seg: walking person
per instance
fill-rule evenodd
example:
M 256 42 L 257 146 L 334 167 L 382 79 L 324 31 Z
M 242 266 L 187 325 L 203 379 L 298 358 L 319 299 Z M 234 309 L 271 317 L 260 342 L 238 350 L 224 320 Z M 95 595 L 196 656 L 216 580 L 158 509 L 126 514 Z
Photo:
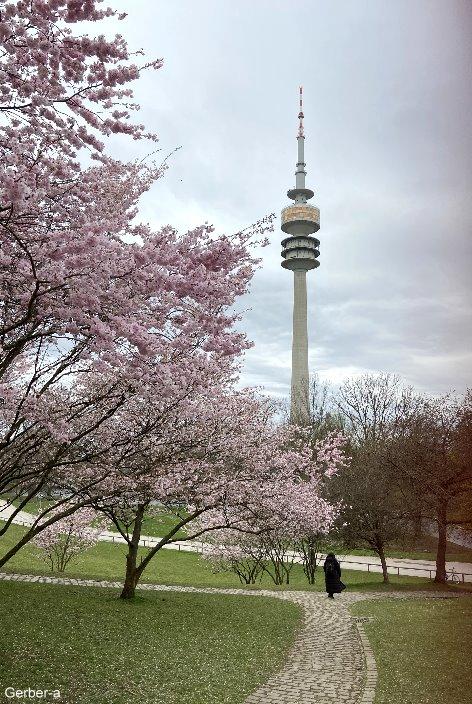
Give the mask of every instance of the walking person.
M 325 578 L 326 591 L 328 594 L 328 598 L 334 598 L 334 593 L 341 593 L 346 587 L 341 580 L 341 568 L 339 563 L 334 554 L 335 553 L 328 553 L 325 560 L 323 567 Z

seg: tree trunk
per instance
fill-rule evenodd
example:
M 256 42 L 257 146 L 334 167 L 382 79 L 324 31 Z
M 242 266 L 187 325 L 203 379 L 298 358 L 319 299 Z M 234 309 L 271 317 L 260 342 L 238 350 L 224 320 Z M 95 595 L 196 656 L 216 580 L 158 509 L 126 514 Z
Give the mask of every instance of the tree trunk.
M 437 583 L 446 583 L 446 554 L 447 532 L 447 503 L 444 501 L 439 504 L 437 514 L 438 536 L 438 540 L 436 560 L 436 573 L 434 581 Z
M 308 581 L 311 585 L 315 584 L 315 579 L 318 562 L 320 556 L 318 552 L 318 542 L 312 538 L 309 538 L 305 541 L 301 541 L 301 550 L 303 558 L 303 570 Z
M 280 560 L 274 557 L 272 557 L 269 559 L 273 569 L 273 573 L 267 566 L 264 566 L 264 570 L 271 578 L 276 585 L 283 585 L 283 569 Z
M 137 584 L 141 575 L 142 571 L 137 565 L 139 542 L 141 534 L 141 529 L 146 505 L 139 505 L 137 510 L 131 539 L 128 544 L 128 552 L 126 558 L 126 571 L 124 585 L 119 598 L 126 599 L 130 599 L 134 598 Z
M 137 564 L 138 548 L 130 542 L 128 550 L 128 553 L 126 557 L 126 572 L 125 579 L 122 591 L 119 598 L 126 599 L 132 599 L 135 595 L 135 589 L 139 578 L 137 575 Z
M 384 546 L 382 542 L 378 542 L 376 548 L 378 554 L 381 562 L 383 578 L 383 583 L 389 583 L 389 575 L 388 575 L 386 559 L 385 555 Z
M 139 506 L 136 515 L 132 538 L 128 541 L 129 549 L 127 560 L 127 565 L 125 581 L 122 592 L 121 598 L 132 598 L 135 593 L 135 588 L 148 564 L 164 545 L 168 544 L 179 530 L 204 512 L 204 509 L 197 510 L 178 524 L 163 538 L 152 548 L 150 548 L 145 556 L 141 557 L 139 565 L 137 567 L 137 554 L 143 519 L 145 511 L 149 505 L 149 502 L 144 505 Z M 136 553 L 134 560 L 132 556 L 134 549 Z M 198 537 L 198 533 L 193 537 Z

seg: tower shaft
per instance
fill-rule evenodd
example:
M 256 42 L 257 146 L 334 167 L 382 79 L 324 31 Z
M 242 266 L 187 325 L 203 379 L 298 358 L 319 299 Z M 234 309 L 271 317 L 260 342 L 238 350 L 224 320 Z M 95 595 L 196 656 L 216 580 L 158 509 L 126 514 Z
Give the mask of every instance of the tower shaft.
M 309 384 L 308 351 L 307 308 L 307 297 L 306 270 L 294 270 L 293 326 L 292 351 L 291 403 L 290 420 L 292 424 L 305 425 L 309 422 Z

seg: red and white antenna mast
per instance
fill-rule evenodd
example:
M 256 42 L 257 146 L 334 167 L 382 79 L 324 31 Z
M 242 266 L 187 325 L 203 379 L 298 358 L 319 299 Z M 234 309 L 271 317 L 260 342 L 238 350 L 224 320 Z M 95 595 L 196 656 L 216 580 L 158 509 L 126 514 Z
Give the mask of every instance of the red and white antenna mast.
M 304 137 L 304 129 L 303 120 L 304 116 L 303 109 L 303 86 L 299 86 L 299 104 L 300 110 L 298 115 L 299 121 L 298 137 Z

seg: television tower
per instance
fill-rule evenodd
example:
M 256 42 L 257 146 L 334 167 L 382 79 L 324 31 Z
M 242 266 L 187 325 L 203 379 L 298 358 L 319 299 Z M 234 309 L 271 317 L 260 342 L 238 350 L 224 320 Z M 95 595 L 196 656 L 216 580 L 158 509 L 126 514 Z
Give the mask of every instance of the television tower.
M 299 125 L 297 138 L 298 148 L 298 156 L 295 173 L 296 179 L 295 188 L 288 190 L 287 196 L 295 202 L 281 210 L 281 230 L 288 235 L 282 242 L 282 267 L 294 272 L 294 281 L 292 357 L 291 399 L 290 423 L 304 425 L 308 424 L 310 419 L 309 402 L 308 339 L 307 326 L 307 299 L 306 272 L 319 266 L 319 240 L 311 235 L 320 229 L 320 209 L 306 202 L 314 196 L 314 192 L 305 186 L 306 173 L 305 169 L 304 148 L 305 140 L 303 118 L 303 88 L 300 87 Z

